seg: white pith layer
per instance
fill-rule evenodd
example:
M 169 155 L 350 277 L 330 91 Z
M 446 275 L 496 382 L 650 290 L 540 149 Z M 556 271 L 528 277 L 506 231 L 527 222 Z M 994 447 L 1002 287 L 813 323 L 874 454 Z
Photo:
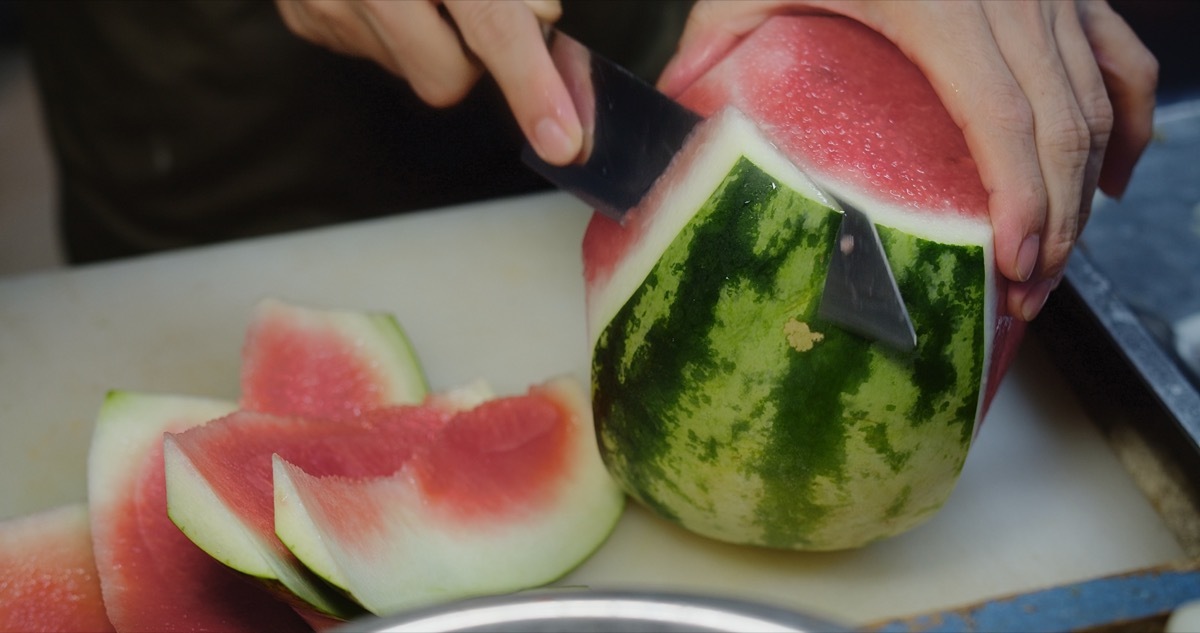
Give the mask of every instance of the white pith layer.
M 984 321 L 984 361 L 977 417 L 982 411 L 992 353 L 993 334 L 996 325 L 997 303 L 993 234 L 990 222 L 937 212 L 922 213 L 880 198 L 825 174 L 800 170 L 742 111 L 728 107 L 701 123 L 678 156 L 634 214 L 649 214 L 650 225 L 637 243 L 630 245 L 625 257 L 616 263 L 608 279 L 601 279 L 589 290 L 587 302 L 589 349 L 594 349 L 602 331 L 646 279 L 665 250 L 719 186 L 739 159 L 745 157 L 786 186 L 808 198 L 840 211 L 838 200 L 843 200 L 860 210 L 876 223 L 934 242 L 982 247 L 985 265 Z

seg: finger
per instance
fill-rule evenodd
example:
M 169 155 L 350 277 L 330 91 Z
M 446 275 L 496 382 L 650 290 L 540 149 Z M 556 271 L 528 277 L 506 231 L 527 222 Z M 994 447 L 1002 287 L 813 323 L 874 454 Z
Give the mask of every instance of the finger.
M 773 14 L 788 9 L 794 11 L 803 9 L 807 3 L 772 0 L 741 1 L 737 2 L 702 0 L 695 5 L 689 14 L 675 54 L 663 70 L 657 83 L 659 89 L 667 95 L 676 96 L 723 58 L 741 39 Z
M 523 3 L 503 2 L 482 2 L 474 0 L 447 0 L 446 6 L 461 32 L 467 46 L 494 77 L 524 133 L 537 153 L 549 163 L 562 165 L 571 162 L 581 150 L 582 134 L 579 119 L 564 82 L 552 63 L 542 33 L 542 26 L 537 18 Z
M 436 107 L 450 106 L 462 100 L 478 80 L 482 71 L 463 48 L 458 32 L 438 11 L 436 6 L 429 2 L 391 2 L 383 1 L 358 4 L 361 16 L 384 53 L 374 58 L 394 73 L 405 78 L 418 96 L 425 102 Z
M 1079 6 L 1082 26 L 1090 42 L 1105 83 L 1113 109 L 1113 128 L 1100 174 L 1099 185 L 1106 194 L 1119 198 L 1127 187 L 1135 165 L 1151 139 L 1159 68 L 1158 62 L 1125 21 L 1104 2 L 1082 2 Z
M 552 24 L 558 21 L 562 15 L 561 3 L 557 0 L 523 0 L 526 7 L 544 24 Z
M 1039 258 L 1035 269 L 1026 279 L 1037 281 L 1054 277 L 1063 268 L 1075 240 L 1087 165 L 1091 147 L 1091 135 L 1062 61 L 1054 33 L 1055 13 L 1061 5 L 1046 3 L 989 3 L 983 5 L 999 48 L 1022 91 L 1030 97 L 1038 164 L 1045 184 L 1047 204 L 1041 237 Z M 1046 284 L 1034 283 L 1029 294 L 1010 293 L 1010 309 L 1029 321 L 1039 312 L 1049 292 Z
M 306 40 L 342 54 L 365 57 L 371 56 L 365 49 L 376 45 L 372 32 L 355 16 L 353 6 L 349 3 L 326 0 L 276 0 L 276 7 L 284 22 L 290 31 Z
M 1074 95 L 1090 134 L 1090 148 L 1085 169 L 1075 238 L 1082 232 L 1091 214 L 1093 198 L 1100 178 L 1101 169 L 1112 132 L 1114 119 L 1113 108 L 1100 69 L 1074 7 L 1061 13 L 1055 23 L 1055 37 L 1064 67 Z
M 1048 206 L 1046 187 L 1038 160 L 1038 152 L 1033 124 L 1033 109 L 1002 56 L 984 12 L 976 3 L 940 2 L 930 4 L 882 3 L 882 10 L 901 4 L 877 20 L 886 30 L 885 34 L 912 58 L 925 74 L 952 118 L 961 129 L 988 195 L 989 212 L 993 227 L 997 266 L 1004 277 L 1021 282 L 1033 276 Z M 955 55 L 944 55 L 943 51 L 955 51 Z

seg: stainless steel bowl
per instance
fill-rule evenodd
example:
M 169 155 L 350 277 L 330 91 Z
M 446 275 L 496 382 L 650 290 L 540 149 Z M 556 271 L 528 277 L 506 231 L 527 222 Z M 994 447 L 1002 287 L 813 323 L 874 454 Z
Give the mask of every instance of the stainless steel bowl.
M 600 632 L 610 633 L 743 632 L 784 632 L 847 631 L 846 627 L 812 616 L 768 605 L 741 600 L 681 593 L 602 591 L 560 589 L 472 599 L 381 618 L 366 618 L 350 622 L 338 628 L 337 632 L 387 633 L 416 632 L 517 632 L 528 633 L 557 632 L 567 633 Z

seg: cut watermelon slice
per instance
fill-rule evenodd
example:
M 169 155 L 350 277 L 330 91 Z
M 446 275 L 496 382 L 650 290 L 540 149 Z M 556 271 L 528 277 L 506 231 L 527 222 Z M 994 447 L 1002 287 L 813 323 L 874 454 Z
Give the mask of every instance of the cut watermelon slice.
M 167 434 L 164 444 L 168 508 L 171 519 L 198 546 L 229 567 L 286 590 L 321 613 L 341 619 L 363 612 L 298 562 L 274 536 L 271 454 L 280 453 L 318 472 L 384 476 L 398 469 L 411 436 L 395 435 L 385 442 L 382 428 L 370 421 L 372 412 L 384 406 L 421 402 L 426 390 L 425 379 L 411 347 L 398 322 L 389 315 L 300 307 L 269 298 L 255 307 L 243 349 L 243 411 L 180 434 Z M 365 465 L 375 470 L 342 473 Z M 330 448 L 333 444 L 347 449 L 341 453 Z
M 474 595 L 511 591 L 548 583 L 580 563 L 606 539 L 620 515 L 625 499 L 600 462 L 586 396 L 577 381 L 562 378 L 531 389 L 527 395 L 492 399 L 464 411 L 438 404 L 392 410 L 395 425 L 450 414 L 434 440 L 416 449 L 400 471 L 388 477 L 321 476 L 277 455 L 274 465 L 276 531 L 280 538 L 304 563 L 373 612 L 382 615 L 412 607 Z
M 217 561 L 193 544 L 168 518 L 162 448 L 163 433 L 182 431 L 230 413 L 235 407 L 230 403 L 209 399 L 116 391 L 109 393 L 100 410 L 89 455 L 88 490 L 94 551 L 107 615 L 118 631 L 303 631 L 311 628 L 287 605 Z
M 620 225 L 597 214 L 588 226 L 583 244 L 592 357 L 593 403 L 605 463 L 630 494 L 667 519 L 714 539 L 773 547 L 823 550 L 856 547 L 905 531 L 930 518 L 950 495 L 987 407 L 1021 334 L 1001 308 L 1004 278 L 996 274 L 987 198 L 962 136 L 919 71 L 888 40 L 852 20 L 828 16 L 778 16 L 767 21 L 681 96 L 682 103 L 709 117 L 646 201 Z M 903 355 L 820 319 L 817 309 L 840 218 L 835 199 L 848 201 L 874 220 L 917 333 L 917 350 Z
M 349 441 L 355 451 L 384 460 L 367 462 L 384 466 L 393 455 L 363 425 L 345 422 L 274 416 L 256 412 L 241 411 L 180 433 L 167 433 L 163 445 L 169 518 L 194 543 L 219 562 L 291 594 L 319 612 L 340 620 L 360 615 L 363 611 L 306 569 L 274 536 L 271 455 L 279 452 L 317 469 L 336 464 L 340 455 L 328 449 L 337 440 Z
M 93 554 L 87 506 L 81 503 L 62 506 L 0 523 L 0 631 L 101 633 L 115 630 L 106 615 Z
M 328 419 L 351 419 L 369 410 L 386 406 L 421 402 L 428 390 L 427 381 L 408 337 L 394 316 L 387 314 L 318 309 L 291 304 L 274 299 L 265 299 L 256 306 L 245 339 L 241 369 L 242 408 L 276 414 Z

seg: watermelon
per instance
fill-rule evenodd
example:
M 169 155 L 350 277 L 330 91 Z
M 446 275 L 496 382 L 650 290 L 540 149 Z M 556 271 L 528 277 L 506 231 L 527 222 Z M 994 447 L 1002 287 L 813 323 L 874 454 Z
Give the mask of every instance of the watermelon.
M 277 414 L 332 419 L 351 419 L 370 409 L 397 404 L 420 402 L 428 393 L 428 384 L 414 350 L 404 330 L 391 314 L 314 308 L 267 298 L 254 308 L 243 346 L 241 376 L 241 408 Z
M 668 520 L 712 539 L 777 548 L 820 550 L 854 548 L 909 530 L 930 518 L 950 496 L 986 409 L 1022 333 L 997 299 L 1006 288 L 995 266 L 986 195 L 964 139 L 922 75 L 888 40 L 852 20 L 831 16 L 777 16 L 766 22 L 680 96 L 681 103 L 708 117 L 645 201 L 620 225 L 597 213 L 587 227 L 583 243 L 594 413 L 604 462 L 629 495 Z M 841 215 L 839 199 L 864 211 L 876 225 L 917 334 L 917 349 L 904 354 L 846 331 L 816 315 Z
M 279 452 L 318 472 L 334 472 L 349 459 L 327 449 L 339 440 L 355 442 L 349 458 L 362 457 L 349 466 L 368 464 L 381 469 L 368 474 L 389 474 L 397 468 L 392 461 L 403 459 L 404 436 L 386 444 L 370 436 L 376 425 L 364 422 L 371 412 L 387 406 L 421 402 L 428 386 L 410 342 L 396 319 L 388 314 L 312 308 L 267 298 L 254 308 L 242 347 L 242 411 L 197 428 L 166 436 L 163 444 L 169 517 L 195 544 L 224 564 L 295 597 L 325 616 L 344 620 L 363 611 L 306 569 L 274 536 L 271 454 Z
M 220 563 L 263 582 L 277 591 L 289 592 L 321 614 L 345 620 L 363 612 L 296 560 L 274 535 L 272 457 L 277 451 L 317 467 L 335 459 L 325 448 L 332 441 L 343 438 L 363 437 L 356 447 L 366 455 L 390 457 L 380 441 L 365 432 L 365 428 L 339 421 L 276 416 L 258 412 L 240 411 L 179 433 L 166 433 L 163 444 L 168 516 L 189 539 Z
M 624 498 L 599 459 L 586 392 L 578 381 L 563 377 L 532 388 L 526 395 L 490 398 L 474 406 L 463 399 L 433 400 L 421 407 L 400 407 L 387 412 L 388 423 L 438 429 L 424 445 L 417 445 L 397 473 L 387 476 L 323 476 L 280 453 L 274 458 L 275 526 L 280 539 L 308 566 L 376 614 L 388 614 L 409 608 L 470 596 L 519 590 L 553 581 L 580 563 L 606 539 L 623 510 Z
M 0 631 L 43 632 L 66 631 L 81 633 L 100 633 L 114 630 L 105 613 L 98 574 L 94 561 L 87 506 L 79 503 L 56 507 L 33 514 L 0 522 Z
M 206 398 L 115 391 L 110 392 L 100 408 L 88 457 L 88 494 L 93 548 L 107 614 L 115 629 L 122 631 L 297 631 L 312 630 L 295 611 L 263 588 L 215 560 L 190 541 L 168 518 L 162 439 L 165 432 L 179 432 L 231 413 L 236 407 L 232 403 Z

